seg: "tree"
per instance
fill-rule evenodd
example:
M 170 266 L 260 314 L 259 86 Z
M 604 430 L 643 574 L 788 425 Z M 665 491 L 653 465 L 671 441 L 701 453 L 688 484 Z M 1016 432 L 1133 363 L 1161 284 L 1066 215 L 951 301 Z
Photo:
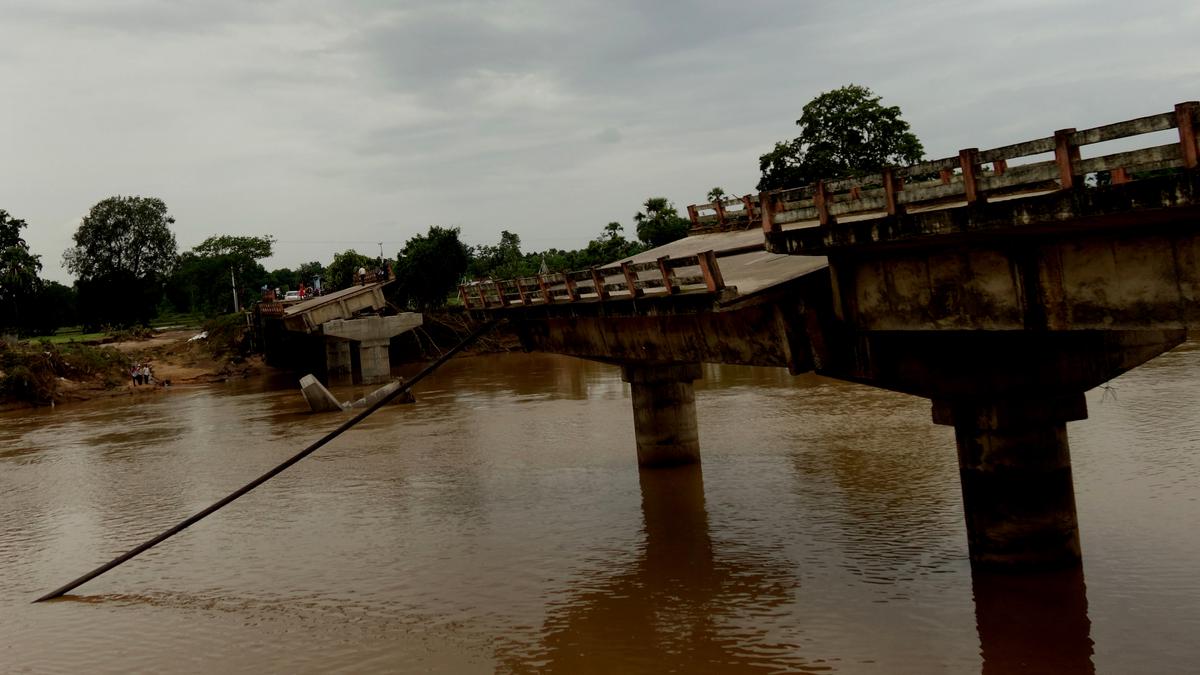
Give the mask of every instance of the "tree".
M 310 285 L 315 286 L 318 279 L 324 281 L 326 276 L 326 269 L 323 264 L 317 261 L 312 261 L 301 264 L 296 270 L 295 273 L 298 282 Z
M 79 323 L 76 311 L 76 300 L 77 294 L 74 288 L 52 281 L 42 281 L 39 288 L 22 311 L 22 332 L 35 335 L 52 335 L 59 327 L 76 325 Z
M 360 268 L 373 271 L 378 264 L 378 259 L 360 254 L 351 248 L 341 253 L 336 254 L 333 260 L 326 270 L 327 280 L 326 290 L 340 290 L 355 284 L 355 275 Z
M 166 204 L 159 198 L 133 196 L 127 197 L 115 196 L 97 203 L 83 219 L 73 238 L 76 245 L 64 252 L 63 261 L 68 270 L 81 280 L 90 280 L 123 272 L 137 280 L 166 277 L 175 262 L 176 242 L 170 227 L 176 221 L 168 214 Z
M 759 191 L 804 186 L 822 179 L 864 175 L 880 171 L 884 166 L 911 164 L 921 160 L 924 148 L 901 116 L 900 107 L 880 105 L 881 98 L 866 87 L 851 84 L 819 95 L 803 107 L 801 118 L 795 122 L 800 128 L 800 135 L 791 141 L 777 142 L 773 150 L 761 156 Z
M 396 272 L 398 283 L 394 285 L 392 293 L 398 305 L 424 311 L 440 308 L 445 304 L 447 297 L 456 287 L 470 262 L 470 250 L 460 239 L 460 229 L 431 226 L 426 234 L 414 236 L 407 241 L 398 257 Z
M 501 233 L 500 241 L 495 245 L 480 245 L 471 250 L 472 258 L 468 273 L 479 278 L 489 277 L 499 279 L 505 279 L 533 275 L 536 271 L 536 266 L 531 267 L 521 252 L 521 244 L 519 235 L 504 229 Z
M 631 256 L 644 249 L 637 241 L 630 241 L 625 238 L 623 226 L 616 222 L 609 222 L 599 237 L 589 242 L 587 247 L 582 253 L 579 267 L 601 266 Z
M 707 198 L 710 203 L 718 202 L 724 200 L 726 196 L 726 193 L 724 189 L 718 186 L 711 188 L 707 194 Z
M 636 213 L 634 217 L 638 239 L 653 248 L 686 237 L 690 225 L 690 221 L 679 216 L 677 211 L 672 203 L 664 197 L 649 197 L 643 205 L 643 210 Z
M 175 269 L 167 284 L 167 299 L 178 311 L 198 311 L 210 316 L 233 311 L 234 307 L 231 284 L 236 282 L 239 307 L 246 307 L 259 297 L 261 287 L 271 282 L 271 278 L 258 260 L 272 255 L 274 238 L 269 235 L 256 236 L 215 235 L 179 256 Z
M 162 199 L 136 196 L 115 196 L 97 203 L 83 219 L 73 238 L 76 246 L 64 251 L 63 264 L 77 277 L 78 301 L 82 322 L 91 328 L 104 324 L 125 325 L 147 322 L 154 314 L 162 295 L 164 282 L 176 263 L 176 240 L 169 226 L 175 222 Z
M 257 260 L 269 257 L 273 254 L 274 237 L 270 235 L 256 236 L 217 235 L 208 238 L 192 249 L 197 255 L 207 257 L 229 256 L 244 260 Z
M 0 328 L 15 329 L 19 332 L 25 332 L 29 325 L 23 316 L 22 310 L 41 288 L 41 281 L 38 275 L 42 268 L 39 255 L 31 254 L 27 244 L 21 235 L 21 230 L 28 225 L 23 219 L 13 219 L 7 211 L 0 209 Z

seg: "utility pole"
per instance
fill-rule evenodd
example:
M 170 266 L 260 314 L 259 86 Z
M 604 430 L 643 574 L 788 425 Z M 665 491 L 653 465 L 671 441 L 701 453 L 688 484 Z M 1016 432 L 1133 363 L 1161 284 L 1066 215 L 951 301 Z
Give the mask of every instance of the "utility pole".
M 231 267 L 230 272 L 231 286 L 233 297 L 234 312 L 236 313 L 240 311 L 235 277 L 233 267 Z

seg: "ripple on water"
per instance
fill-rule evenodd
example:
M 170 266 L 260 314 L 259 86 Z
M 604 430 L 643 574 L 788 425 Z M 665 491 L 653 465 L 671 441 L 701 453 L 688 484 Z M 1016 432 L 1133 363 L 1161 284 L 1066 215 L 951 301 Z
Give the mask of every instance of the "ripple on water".
M 705 463 L 689 471 L 636 472 L 627 386 L 613 367 L 542 356 L 516 355 L 456 360 L 417 391 L 417 405 L 391 407 L 223 512 L 60 602 L 30 607 L 28 600 L 211 502 L 324 433 L 334 418 L 307 414 L 296 392 L 222 386 L 154 398 L 152 405 L 123 401 L 3 415 L 0 431 L 0 652 L 8 663 L 46 672 L 177 672 L 612 671 L 968 672 L 1036 651 L 1038 643 L 1003 614 L 1021 597 L 1036 605 L 1040 595 L 973 578 L 967 563 L 952 430 L 930 424 L 927 401 L 779 370 L 707 367 L 696 393 Z M 1200 629 L 1200 591 L 1194 570 L 1200 547 L 1185 527 L 1195 518 L 1200 474 L 1196 404 L 1200 351 L 1161 358 L 1118 379 L 1116 400 L 1089 393 L 1090 420 L 1070 425 L 1088 581 L 1057 586 L 1063 598 L 1036 611 L 1048 619 L 1040 631 L 1073 647 L 1065 671 L 1167 671 L 1200 658 L 1190 637 Z

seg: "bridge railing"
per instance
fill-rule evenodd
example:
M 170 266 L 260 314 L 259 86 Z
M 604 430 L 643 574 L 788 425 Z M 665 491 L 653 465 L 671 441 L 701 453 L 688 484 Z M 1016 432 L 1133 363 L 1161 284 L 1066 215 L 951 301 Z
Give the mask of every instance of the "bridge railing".
M 749 198 L 689 206 L 694 233 L 722 227 L 733 220 L 721 211 L 733 201 L 742 201 L 739 217 L 757 220 L 766 234 L 781 231 L 783 225 L 814 220 L 827 227 L 840 217 L 860 214 L 901 215 L 907 211 L 952 203 L 979 204 L 991 197 L 1073 188 L 1084 185 L 1087 176 L 1102 176 L 1115 185 L 1137 179 L 1138 174 L 1167 169 L 1195 169 L 1200 165 L 1197 138 L 1200 127 L 1200 101 L 1177 104 L 1173 111 L 1082 130 L 1062 129 L 1050 136 L 980 151 L 977 147 L 961 150 L 957 156 L 928 160 L 911 166 L 890 168 L 868 176 L 823 180 L 811 185 L 759 193 L 756 209 Z M 1178 141 L 1083 159 L 1081 147 L 1170 130 L 1178 129 Z M 1026 160 L 1026 164 L 1008 165 L 1015 160 Z M 1050 155 L 1044 159 L 1027 160 L 1041 155 Z
M 735 197 L 702 204 L 688 206 L 688 214 L 691 221 L 691 233 L 698 233 L 736 229 L 747 229 L 757 225 L 761 217 L 759 209 L 759 201 L 756 196 L 747 194 L 741 197 Z
M 688 291 L 719 292 L 725 288 L 715 252 L 710 250 L 696 255 L 675 258 L 664 256 L 653 261 L 638 263 L 623 263 L 577 271 L 550 273 L 505 280 L 478 280 L 459 286 L 459 297 L 466 309 L 481 309 L 566 303 L 588 300 L 628 299 L 652 295 L 666 296 Z

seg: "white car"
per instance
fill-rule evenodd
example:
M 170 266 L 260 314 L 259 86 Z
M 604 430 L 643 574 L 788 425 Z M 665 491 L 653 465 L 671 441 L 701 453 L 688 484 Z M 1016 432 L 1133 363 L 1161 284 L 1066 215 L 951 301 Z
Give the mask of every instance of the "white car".
M 298 290 L 290 290 L 285 293 L 283 300 L 286 301 L 297 301 L 302 299 Z

